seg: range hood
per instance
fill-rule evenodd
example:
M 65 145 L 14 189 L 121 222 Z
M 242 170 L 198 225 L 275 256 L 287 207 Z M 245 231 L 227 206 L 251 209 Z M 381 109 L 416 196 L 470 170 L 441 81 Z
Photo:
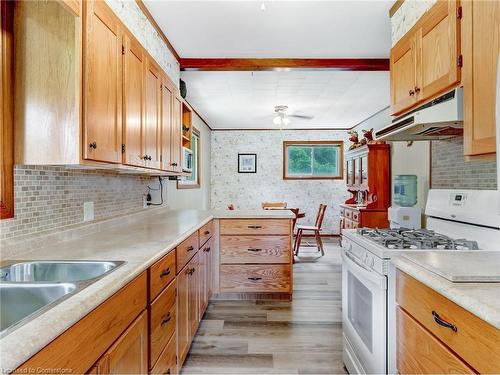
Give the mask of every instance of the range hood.
M 394 119 L 391 124 L 375 132 L 375 139 L 391 141 L 406 141 L 427 140 L 444 139 L 463 134 L 463 89 L 459 88 L 437 98 L 430 102 L 404 115 Z

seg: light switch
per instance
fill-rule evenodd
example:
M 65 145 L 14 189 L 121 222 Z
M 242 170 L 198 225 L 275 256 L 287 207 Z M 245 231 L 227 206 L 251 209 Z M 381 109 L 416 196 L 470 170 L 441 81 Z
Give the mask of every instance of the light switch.
M 83 207 L 84 214 L 84 218 L 83 221 L 90 221 L 94 220 L 94 202 L 90 201 L 91 202 L 84 202 Z

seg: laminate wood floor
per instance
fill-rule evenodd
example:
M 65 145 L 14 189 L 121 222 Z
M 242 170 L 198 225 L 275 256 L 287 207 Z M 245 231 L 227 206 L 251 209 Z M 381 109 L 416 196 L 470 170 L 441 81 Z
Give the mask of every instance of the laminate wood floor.
M 325 242 L 325 256 L 321 258 L 315 248 L 303 247 L 300 251 L 300 257 L 294 266 L 294 293 L 292 302 L 282 301 L 211 301 L 196 335 L 182 371 L 183 374 L 207 373 L 238 374 L 345 374 L 342 357 L 341 290 L 341 265 L 340 248 L 336 239 Z

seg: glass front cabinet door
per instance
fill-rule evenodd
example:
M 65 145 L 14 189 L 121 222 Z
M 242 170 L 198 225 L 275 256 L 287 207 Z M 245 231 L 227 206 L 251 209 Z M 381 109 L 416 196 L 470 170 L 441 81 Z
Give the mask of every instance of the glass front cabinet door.
M 366 155 L 361 157 L 361 184 L 365 184 L 367 183 L 368 175 L 368 155 Z
M 349 185 L 353 185 L 353 160 L 351 159 L 352 160 L 347 160 L 346 165 L 346 184 Z

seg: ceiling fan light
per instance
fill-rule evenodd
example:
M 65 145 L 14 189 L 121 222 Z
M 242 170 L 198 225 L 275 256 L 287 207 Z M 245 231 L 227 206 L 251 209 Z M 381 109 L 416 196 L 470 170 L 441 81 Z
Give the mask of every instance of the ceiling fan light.
M 289 118 L 285 117 L 284 117 L 282 121 L 285 126 L 290 124 L 291 120 Z
M 274 116 L 273 123 L 276 125 L 281 125 L 282 123 L 282 117 L 280 116 L 276 116 L 275 118 Z

